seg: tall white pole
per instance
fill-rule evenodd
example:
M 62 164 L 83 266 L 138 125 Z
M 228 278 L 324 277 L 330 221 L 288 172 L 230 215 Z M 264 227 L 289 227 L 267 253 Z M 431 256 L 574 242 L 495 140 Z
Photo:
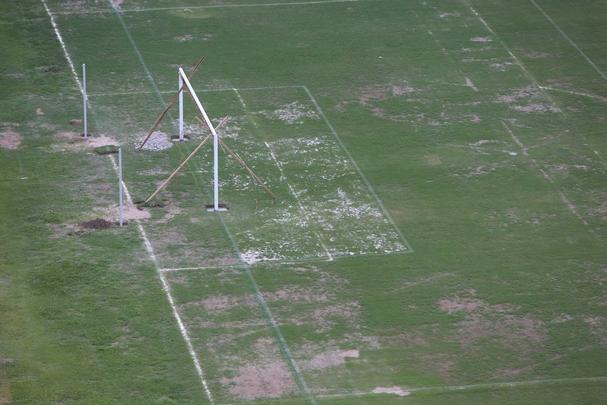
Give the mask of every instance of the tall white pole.
M 87 102 L 88 100 L 86 82 L 86 65 L 82 63 L 82 69 L 83 101 L 83 135 L 85 138 L 88 136 L 87 113 Z
M 123 212 L 123 182 L 122 171 L 123 173 L 122 164 L 122 150 L 119 146 L 118 153 L 118 171 L 119 185 L 118 183 L 119 189 L 119 226 L 123 226 L 124 219 Z
M 218 150 L 219 142 L 218 135 L 216 132 L 213 137 L 213 145 L 214 167 L 214 210 L 219 212 L 219 179 L 218 156 Z
M 179 102 L 178 100 L 179 106 L 179 141 L 183 141 L 184 139 L 184 131 L 183 110 L 183 91 L 179 91 Z M 179 89 L 181 89 L 183 85 L 183 81 L 182 77 L 178 73 L 179 81 Z
M 213 136 L 214 151 L 214 210 L 219 212 L 219 174 L 218 157 L 219 139 L 215 129 L 201 103 L 196 93 L 192 87 L 185 73 L 182 68 L 179 68 L 179 72 L 182 79 L 193 99 L 196 105 L 203 117 Z

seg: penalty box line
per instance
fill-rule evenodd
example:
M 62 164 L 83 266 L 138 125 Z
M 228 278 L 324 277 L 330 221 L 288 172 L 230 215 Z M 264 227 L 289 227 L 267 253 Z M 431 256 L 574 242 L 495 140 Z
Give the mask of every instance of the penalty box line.
M 221 265 L 198 266 L 165 268 L 160 268 L 161 272 L 166 273 L 186 271 L 200 271 L 228 269 L 235 269 L 248 267 L 267 266 L 274 266 L 293 265 L 311 263 L 328 263 L 340 260 L 370 257 L 387 257 L 392 256 L 407 255 L 409 251 L 396 251 L 398 252 L 380 253 L 369 253 L 338 255 L 332 255 L 332 260 L 325 256 L 310 257 L 306 258 L 289 260 L 281 259 L 268 259 L 253 263 L 240 263 Z
M 211 404 L 214 404 L 214 400 L 209 388 L 198 357 L 194 350 L 192 342 L 187 329 L 177 309 L 176 303 L 172 295 L 170 285 L 164 274 L 160 271 L 160 267 L 152 245 L 142 224 L 139 219 L 135 219 L 138 232 L 143 240 L 145 249 L 149 257 L 155 268 L 162 285 L 162 289 L 168 301 L 182 337 L 186 345 L 189 354 L 193 362 L 195 369 L 203 387 L 205 393 Z M 73 62 L 64 41 L 53 14 L 45 0 L 40 0 L 48 16 L 56 37 L 60 44 L 65 58 L 68 63 L 74 79 L 84 98 L 84 91 L 82 83 L 76 72 Z M 128 203 L 132 205 L 133 203 L 131 195 L 124 181 L 122 181 L 121 187 L 123 187 Z M 113 156 L 108 156 L 112 166 L 117 176 L 119 170 Z M 92 111 L 92 106 L 89 100 L 89 106 Z

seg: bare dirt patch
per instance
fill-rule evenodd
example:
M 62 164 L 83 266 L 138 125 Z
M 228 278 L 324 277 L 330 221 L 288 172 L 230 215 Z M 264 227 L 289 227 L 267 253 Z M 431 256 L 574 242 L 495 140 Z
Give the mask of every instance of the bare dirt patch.
M 346 350 L 328 351 L 317 355 L 303 365 L 304 368 L 309 369 L 324 369 L 339 366 L 345 364 L 347 358 L 359 358 L 359 351 L 355 349 L 350 350 Z
M 114 138 L 104 135 L 94 136 L 89 136 L 85 138 L 80 134 L 75 132 L 71 132 L 58 132 L 55 134 L 55 138 L 58 142 L 53 145 L 53 149 L 59 151 L 82 151 L 88 149 L 92 149 L 104 146 L 112 145 L 116 146 L 120 144 Z
M 530 314 L 519 315 L 515 313 L 521 308 L 511 304 L 500 304 L 492 305 L 475 297 L 475 290 L 469 290 L 461 296 L 455 296 L 439 300 L 437 304 L 440 309 L 450 314 L 461 312 L 465 314 L 465 318 L 458 323 L 458 340 L 462 346 L 471 346 L 479 339 L 491 338 L 508 347 L 518 352 L 527 352 L 545 340 L 547 336 L 547 330 L 543 322 Z
M 277 398 L 292 393 L 296 388 L 290 373 L 285 363 L 281 361 L 277 361 L 264 364 L 242 366 L 238 369 L 235 377 L 231 378 L 222 378 L 221 383 L 229 386 L 229 392 L 238 399 L 247 400 L 254 400 L 260 398 Z
M 23 139 L 22 135 L 12 130 L 7 130 L 0 133 L 0 148 L 10 150 L 16 150 L 20 145 Z
M 112 227 L 113 223 L 101 218 L 97 218 L 95 219 L 83 222 L 80 223 L 79 226 L 85 229 L 107 229 Z
M 425 155 L 424 158 L 425 162 L 430 166 L 437 166 L 442 164 L 442 162 L 439 156 L 435 154 L 430 154 L 432 155 Z
M 393 386 L 389 387 L 378 387 L 374 388 L 372 392 L 376 394 L 393 394 L 402 397 L 409 396 L 410 392 L 402 389 L 401 387 L 396 386 Z

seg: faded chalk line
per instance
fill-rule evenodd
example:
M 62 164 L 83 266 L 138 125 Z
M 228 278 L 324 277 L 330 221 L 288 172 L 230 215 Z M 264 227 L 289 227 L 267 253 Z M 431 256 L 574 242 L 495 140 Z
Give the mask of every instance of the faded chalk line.
M 565 195 L 560 189 L 557 185 L 553 178 L 539 165 L 535 159 L 530 157 L 528 153 L 528 149 L 520 140 L 515 134 L 511 128 L 507 125 L 505 121 L 501 120 L 502 124 L 514 142 L 518 145 L 521 150 L 523 155 L 529 158 L 533 166 L 538 169 L 544 178 L 546 180 L 550 183 L 558 194 L 561 200 L 566 207 L 570 210 L 572 214 L 582 222 L 585 226 L 589 225 L 587 221 L 581 216 L 576 207 Z
M 333 126 L 330 122 L 314 96 L 306 85 L 302 86 L 302 87 L 311 101 L 336 140 L 346 155 L 357 172 L 359 176 L 366 186 L 369 192 L 380 208 L 385 217 L 389 222 L 397 233 L 407 252 L 413 252 L 413 249 L 405 238 L 386 208 L 371 184 L 348 150 Z
M 605 102 L 607 102 L 607 97 L 593 94 L 589 93 L 571 90 L 557 88 L 549 86 L 545 86 L 541 85 L 539 87 L 544 90 L 559 92 L 561 93 L 573 95 L 585 97 Z
M 135 9 L 122 8 L 118 9 L 119 12 L 124 13 L 138 13 L 145 12 L 168 11 L 179 11 L 188 12 L 192 10 L 203 9 L 218 9 L 241 8 L 268 7 L 300 6 L 311 5 L 317 5 L 341 3 L 351 3 L 360 1 L 362 0 L 314 0 L 312 1 L 278 2 L 262 3 L 219 4 L 215 4 L 194 6 L 151 7 L 149 8 L 133 8 Z M 68 15 L 91 14 L 101 14 L 109 12 L 103 9 L 99 9 L 97 10 L 82 10 L 58 12 L 55 14 Z
M 578 52 L 593 68 L 603 79 L 607 80 L 607 76 L 605 74 L 586 54 L 559 26 L 537 3 L 535 0 L 529 0 L 543 15 L 554 27 L 561 35 L 564 38 L 575 48 Z
M 178 325 L 179 330 L 186 344 L 187 349 L 191 358 L 202 385 L 205 393 L 211 404 L 214 404 L 214 400 L 209 388 L 198 357 L 194 350 L 188 331 L 179 314 L 171 292 L 170 286 L 165 277 L 160 270 L 158 262 L 151 243 L 140 220 L 135 218 L 138 231 L 144 242 L 144 245 L 150 259 L 154 265 L 158 276 L 161 282 L 163 291 L 170 305 L 174 317 Z M 74 65 L 67 49 L 53 15 L 45 0 L 41 1 L 48 15 L 56 36 L 63 50 L 64 55 L 71 69 L 74 79 L 78 86 L 82 94 L 83 90 L 82 84 L 75 70 Z M 133 203 L 130 193 L 124 181 L 122 183 L 128 203 L 132 205 Z M 118 176 L 118 168 L 114 157 L 110 155 L 109 158 L 113 168 Z

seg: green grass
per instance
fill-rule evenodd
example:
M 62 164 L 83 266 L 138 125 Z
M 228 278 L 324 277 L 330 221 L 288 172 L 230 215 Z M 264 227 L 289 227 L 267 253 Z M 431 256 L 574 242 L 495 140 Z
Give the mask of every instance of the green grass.
M 229 116 L 221 134 L 279 196 L 274 202 L 230 159 L 221 157 L 222 198 L 231 210 L 221 215 L 203 210 L 211 200 L 211 148 L 200 153 L 160 196 L 141 224 L 154 249 L 157 265 L 151 260 L 134 219 L 123 229 L 83 230 L 77 224 L 106 215 L 116 203 L 116 177 L 109 157 L 97 155 L 71 134 L 82 130 L 68 121 L 81 116 L 80 92 L 41 1 L 0 4 L 0 136 L 16 132 L 23 137 L 18 149 L 0 149 L 0 403 L 209 403 L 160 281 L 157 268 L 200 268 L 163 273 L 216 403 L 322 403 L 600 403 L 606 395 L 607 351 L 605 221 L 607 143 L 604 139 L 607 57 L 601 40 L 607 33 L 601 17 L 607 10 L 603 1 L 586 1 L 582 6 L 564 1 L 434 1 L 368 0 L 315 4 L 261 6 L 253 1 L 198 2 L 181 0 L 126 0 L 119 15 L 104 1 L 47 1 L 76 68 L 87 63 L 91 133 L 112 137 L 124 147 L 125 181 L 134 200 L 144 200 L 201 139 L 190 104 L 185 108 L 192 141 L 158 152 L 134 150 L 176 86 L 175 66 L 192 64 L 201 54 L 207 57 L 193 83 L 214 121 Z M 372 393 L 377 387 L 399 387 L 408 397 Z M 159 130 L 174 136 L 174 113 Z

